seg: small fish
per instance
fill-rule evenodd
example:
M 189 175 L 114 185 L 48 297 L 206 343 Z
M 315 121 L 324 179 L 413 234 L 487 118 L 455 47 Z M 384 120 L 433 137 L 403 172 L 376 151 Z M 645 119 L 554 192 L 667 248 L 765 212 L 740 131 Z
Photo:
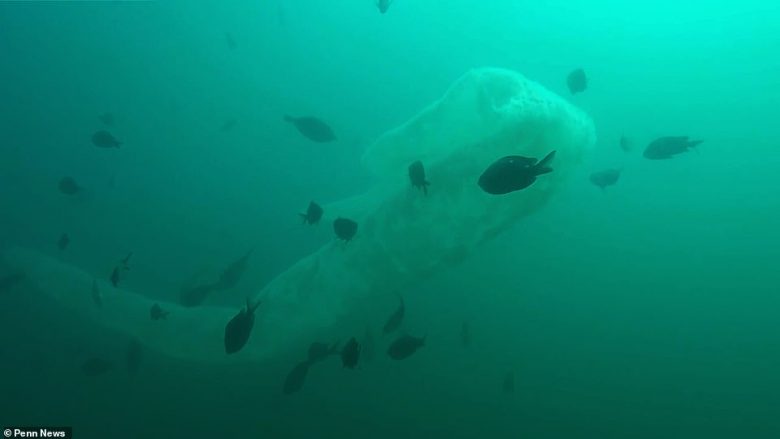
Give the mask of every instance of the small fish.
M 69 237 L 67 233 L 62 233 L 58 241 L 57 245 L 60 251 L 64 251 L 68 246 L 70 242 L 70 241 Z
M 388 334 L 393 332 L 400 328 L 402 322 L 405 314 L 405 305 L 403 299 L 403 297 L 399 295 L 400 304 L 398 308 L 394 312 L 388 319 L 385 324 L 383 328 L 383 334 Z
M 94 145 L 100 148 L 118 148 L 123 144 L 119 140 L 115 138 L 112 134 L 105 130 L 99 130 L 93 134 L 91 140 Z
M 97 117 L 104 125 L 108 126 L 112 126 L 114 122 L 114 118 L 113 114 L 109 112 L 106 112 Z
M 247 297 L 246 304 L 246 308 L 243 309 L 228 322 L 225 329 L 224 340 L 225 350 L 226 354 L 232 354 L 241 350 L 249 340 L 254 323 L 254 315 L 255 311 L 261 302 L 259 301 L 253 305 Z
M 503 382 L 502 388 L 504 393 L 514 393 L 515 389 L 515 375 L 513 371 L 509 371 L 505 376 Z
M 587 87 L 587 78 L 584 70 L 580 68 L 573 71 L 568 75 L 567 80 L 567 84 L 571 94 L 576 94 L 585 91 Z
M 130 252 L 121 262 L 121 266 L 124 270 L 128 270 L 130 269 L 129 265 L 129 261 L 133 254 L 133 252 Z
M 130 376 L 135 376 L 138 372 L 143 359 L 143 345 L 136 339 L 134 338 L 130 340 L 127 348 L 125 358 L 125 364 L 127 371 Z
M 301 135 L 314 142 L 321 143 L 326 143 L 336 141 L 337 139 L 331 128 L 326 123 L 319 119 L 314 117 L 294 117 L 285 115 L 284 120 L 294 125 Z
M 340 217 L 333 221 L 333 228 L 335 233 L 338 238 L 344 241 L 349 242 L 355 235 L 357 231 L 358 225 L 356 222 L 349 219 L 341 218 Z
M 227 32 L 225 32 L 225 37 L 228 48 L 232 50 L 237 48 L 237 45 L 231 33 Z
M 338 346 L 339 342 L 335 342 L 329 345 L 327 343 L 315 342 L 309 346 L 308 353 L 308 361 L 313 364 L 313 363 L 321 361 L 325 359 L 329 356 L 339 354 Z
M 341 352 L 342 363 L 344 368 L 354 369 L 357 365 L 360 357 L 361 347 L 355 337 L 352 337 L 347 343 L 344 347 Z
M 221 126 L 220 131 L 223 132 L 227 132 L 231 130 L 236 125 L 237 121 L 236 119 L 232 119 L 228 120 Z
M 308 361 L 303 361 L 295 366 L 287 375 L 283 387 L 283 392 L 286 396 L 300 391 L 302 388 L 311 363 Z
M 376 4 L 381 14 L 385 14 L 388 10 L 390 6 L 393 2 L 395 0 L 376 0 Z
M 633 148 L 633 142 L 625 136 L 621 136 L 619 143 L 621 149 L 625 152 L 630 152 Z
M 471 335 L 470 326 L 468 322 L 463 322 L 462 324 L 460 336 L 461 340 L 461 345 L 466 348 L 471 347 Z
M 93 302 L 98 308 L 102 308 L 103 302 L 102 300 L 102 296 L 98 286 L 97 280 L 93 278 L 93 282 L 92 286 L 91 295 Z
M 60 192 L 66 195 L 74 195 L 78 193 L 82 190 L 81 186 L 76 182 L 74 178 L 65 176 L 59 180 L 58 187 Z
M 150 316 L 151 320 L 156 321 L 163 319 L 166 319 L 170 312 L 162 309 L 159 304 L 155 303 L 150 309 Z
M 81 370 L 86 376 L 93 377 L 99 376 L 109 372 L 113 370 L 114 366 L 113 362 L 96 357 L 92 357 L 85 361 L 81 366 Z
M 556 151 L 552 151 L 540 161 L 537 164 L 537 159 L 520 156 L 506 156 L 496 161 L 487 168 L 480 177 L 478 183 L 481 188 L 487 193 L 495 195 L 500 195 L 509 193 L 527 188 L 535 182 L 537 176 L 549 173 L 553 171 L 549 165 L 555 155 Z
M 643 155 L 646 159 L 657 160 L 669 159 L 678 154 L 686 152 L 691 148 L 692 148 L 703 142 L 698 140 L 689 140 L 689 137 L 685 136 L 669 136 L 659 138 L 651 142 L 646 148 Z
M 590 175 L 590 182 L 596 186 L 603 190 L 609 186 L 615 185 L 619 179 L 622 171 L 621 169 L 606 169 L 606 170 L 595 172 Z
M 407 358 L 416 352 L 421 347 L 425 346 L 425 336 L 420 338 L 408 335 L 402 335 L 391 344 L 387 352 L 390 357 L 395 360 L 402 360 Z
M 23 281 L 26 277 L 24 273 L 20 272 L 16 272 L 0 277 L 0 294 L 11 290 L 15 286 Z
M 313 225 L 319 223 L 324 211 L 323 211 L 322 207 L 313 201 L 310 201 L 309 205 L 306 213 L 299 213 L 302 219 L 304 224 Z
M 425 170 L 422 162 L 418 160 L 411 164 L 408 169 L 409 176 L 412 186 L 416 188 L 421 189 L 427 196 L 427 187 L 431 184 L 426 179 Z
M 118 288 L 121 279 L 120 278 L 120 266 L 116 266 L 113 270 L 111 275 L 110 278 L 111 284 L 112 284 L 114 288 Z
M 250 249 L 238 259 L 233 262 L 220 274 L 220 278 L 214 286 L 215 289 L 223 290 L 232 288 L 236 286 L 243 276 L 248 266 L 248 262 L 255 248 Z

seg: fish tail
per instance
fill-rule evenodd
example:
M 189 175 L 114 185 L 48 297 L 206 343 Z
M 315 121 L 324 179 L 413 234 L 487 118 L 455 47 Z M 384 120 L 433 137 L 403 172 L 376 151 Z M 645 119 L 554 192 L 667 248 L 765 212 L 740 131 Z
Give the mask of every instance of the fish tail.
M 537 171 L 537 174 L 543 174 L 548 173 L 554 170 L 548 166 L 555 156 L 556 152 L 555 149 L 549 153 L 541 160 L 537 164 L 535 167 Z
M 704 141 L 701 140 L 691 140 L 687 141 L 687 146 L 690 148 L 694 148 L 698 145 Z

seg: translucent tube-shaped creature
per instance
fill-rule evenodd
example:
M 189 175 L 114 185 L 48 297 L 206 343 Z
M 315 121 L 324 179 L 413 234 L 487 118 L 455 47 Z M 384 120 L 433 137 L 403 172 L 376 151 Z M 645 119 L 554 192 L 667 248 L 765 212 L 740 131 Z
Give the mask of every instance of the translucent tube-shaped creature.
M 97 309 L 91 296 L 92 276 L 26 249 L 6 250 L 5 259 L 61 305 L 94 319 L 97 324 L 134 336 L 148 346 L 170 356 L 201 361 L 260 360 L 311 341 L 357 311 L 358 305 L 371 297 L 400 290 L 464 259 L 483 243 L 496 236 L 523 217 L 539 209 L 556 191 L 596 141 L 592 120 L 563 99 L 517 73 L 498 69 L 477 69 L 460 78 L 442 98 L 403 125 L 381 136 L 364 154 L 364 163 L 376 176 L 376 184 L 364 195 L 325 207 L 326 220 L 342 216 L 359 222 L 358 232 L 348 244 L 335 240 L 297 263 L 266 286 L 253 300 L 262 300 L 250 340 L 241 353 L 226 356 L 222 341 L 225 324 L 238 310 L 212 307 L 183 308 L 173 304 L 160 304 L 171 313 L 164 325 L 149 319 L 151 299 L 102 284 L 103 306 Z M 492 163 L 507 154 L 541 158 L 554 149 L 557 153 L 551 165 L 554 171 L 541 177 L 527 189 L 500 196 L 487 194 L 476 184 L 481 173 Z M 424 164 L 429 184 L 427 196 L 411 186 L 407 170 L 410 164 L 418 160 Z

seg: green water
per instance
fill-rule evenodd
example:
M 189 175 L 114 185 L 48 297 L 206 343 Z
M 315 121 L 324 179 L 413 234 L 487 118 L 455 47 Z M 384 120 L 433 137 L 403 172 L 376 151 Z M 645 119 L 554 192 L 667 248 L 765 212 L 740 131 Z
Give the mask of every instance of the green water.
M 313 199 L 328 203 L 362 192 L 372 181 L 360 158 L 367 145 L 441 97 L 455 80 L 472 68 L 492 66 L 518 71 L 570 101 L 593 118 L 599 138 L 595 150 L 546 207 L 457 264 L 402 292 L 406 302 L 405 331 L 427 335 L 425 347 L 405 361 L 390 361 L 381 327 L 398 302 L 385 296 L 357 318 L 371 326 L 376 342 L 374 355 L 352 372 L 334 357 L 312 367 L 300 392 L 284 396 L 281 386 L 289 370 L 306 355 L 306 346 L 290 346 L 290 353 L 258 364 L 211 365 L 177 360 L 148 349 L 135 376 L 124 371 L 127 336 L 102 329 L 51 302 L 25 282 L 0 294 L 0 425 L 71 425 L 77 438 L 203 437 L 356 438 L 454 437 L 603 438 L 772 438 L 780 436 L 779 229 L 777 104 L 780 100 L 780 6 L 768 1 L 694 2 L 396 0 L 384 15 L 370 1 L 242 0 L 223 5 L 212 2 L 0 2 L 0 245 L 31 248 L 107 280 L 117 260 L 135 253 L 122 287 L 155 300 L 177 302 L 182 284 L 213 274 L 255 246 L 247 272 L 235 288 L 209 297 L 208 304 L 237 307 L 291 265 L 333 240 L 331 226 L 300 227 L 296 215 Z M 704 143 L 668 161 L 645 160 L 641 152 L 653 138 L 686 134 Z M 285 114 L 318 116 L 333 126 L 338 142 L 312 144 L 281 120 Z M 590 173 L 607 168 L 623 168 L 619 183 L 602 191 L 588 182 Z M 115 371 L 87 378 L 79 367 L 93 355 L 114 361 Z M 100 150 L 90 143 L 91 134 L 107 128 L 125 143 L 119 150 Z M 571 96 L 565 78 L 576 67 L 588 73 L 587 91 Z M 86 188 L 78 197 L 64 197 L 56 183 L 68 174 Z M 515 393 L 503 392 L 502 382 L 509 371 L 515 375 Z M 461 345 L 462 322 L 471 328 L 471 345 Z M 63 252 L 55 244 L 64 231 L 72 242 Z M 618 146 L 621 135 L 633 140 L 628 153 Z M 344 340 L 347 334 L 327 334 L 320 341 Z M 107 112 L 115 119 L 109 127 L 98 118 Z

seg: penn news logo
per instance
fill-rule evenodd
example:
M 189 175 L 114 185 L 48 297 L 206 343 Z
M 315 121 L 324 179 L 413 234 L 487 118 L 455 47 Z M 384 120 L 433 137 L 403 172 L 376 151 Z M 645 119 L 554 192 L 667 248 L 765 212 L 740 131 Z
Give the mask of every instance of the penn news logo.
M 72 427 L 12 427 L 3 429 L 3 438 L 47 438 L 68 439 L 72 439 Z

